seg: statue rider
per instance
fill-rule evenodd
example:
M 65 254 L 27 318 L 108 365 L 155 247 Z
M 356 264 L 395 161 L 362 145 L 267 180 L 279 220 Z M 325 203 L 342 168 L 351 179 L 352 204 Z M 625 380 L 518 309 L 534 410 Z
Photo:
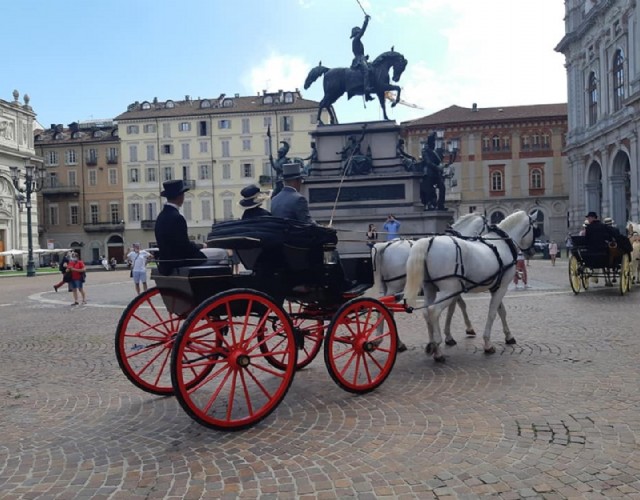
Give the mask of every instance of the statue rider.
M 370 19 L 370 15 L 365 15 L 365 19 L 362 28 L 358 27 L 353 27 L 351 32 L 352 48 L 354 58 L 352 62 L 351 69 L 361 71 L 363 75 L 363 93 L 367 101 L 373 100 L 373 97 L 369 94 L 375 91 L 371 86 L 369 80 L 369 66 L 365 52 L 364 46 L 361 39 L 365 32 Z
M 422 203 L 425 205 L 425 210 L 444 210 L 445 191 L 445 187 L 442 162 L 442 155 L 435 147 L 436 137 L 436 133 L 433 132 L 428 136 L 426 144 L 422 152 L 422 156 L 423 176 L 420 189 Z M 436 197 L 436 187 L 438 192 Z
M 282 190 L 284 185 L 282 176 L 283 170 L 283 165 L 292 162 L 287 157 L 290 147 L 287 141 L 279 141 L 283 145 L 278 149 L 276 161 L 274 161 L 273 157 L 270 153 L 269 158 L 272 168 L 275 172 L 275 186 L 274 190 L 272 194 L 272 198 L 278 194 Z

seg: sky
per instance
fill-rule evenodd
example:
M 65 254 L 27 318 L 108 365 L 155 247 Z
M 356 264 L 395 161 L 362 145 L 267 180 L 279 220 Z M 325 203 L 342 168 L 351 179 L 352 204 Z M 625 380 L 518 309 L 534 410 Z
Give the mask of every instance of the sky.
M 564 35 L 564 0 L 359 0 L 325 0 L 111 0 L 107 2 L 22 0 L 4 4 L 0 44 L 4 49 L 0 59 L 0 98 L 11 102 L 13 89 L 30 96 L 30 102 L 41 125 L 113 118 L 125 111 L 131 102 L 157 99 L 217 98 L 221 93 L 247 95 L 268 91 L 301 89 L 304 98 L 320 101 L 323 93 L 319 79 L 306 91 L 302 89 L 307 73 L 320 61 L 327 67 L 349 66 L 352 58 L 350 36 L 352 27 L 363 25 L 364 11 L 372 17 L 362 42 L 371 59 L 394 46 L 409 62 L 398 84 L 402 87 L 402 100 L 419 108 L 400 105 L 387 111 L 390 118 L 400 122 L 421 117 L 453 105 L 491 107 L 567 102 L 565 57 L 553 50 Z M 365 104 L 360 96 L 347 100 L 345 95 L 334 106 L 341 123 L 382 119 L 377 101 Z

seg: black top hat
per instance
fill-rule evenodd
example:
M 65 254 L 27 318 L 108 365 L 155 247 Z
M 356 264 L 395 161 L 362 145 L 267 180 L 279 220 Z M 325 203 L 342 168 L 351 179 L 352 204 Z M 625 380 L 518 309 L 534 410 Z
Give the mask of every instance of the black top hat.
M 284 180 L 291 180 L 300 178 L 304 177 L 303 176 L 301 164 L 296 162 L 297 163 L 287 163 L 283 165 L 282 176 Z
M 596 218 L 597 220 L 598 216 L 597 213 L 593 211 L 590 211 L 585 217 L 589 218 L 590 217 Z
M 173 199 L 190 189 L 189 187 L 185 186 L 184 181 L 180 179 L 176 180 L 172 180 L 166 181 L 162 184 L 164 189 L 160 194 L 168 199 Z
M 247 209 L 256 207 L 260 205 L 269 196 L 265 193 L 261 192 L 260 188 L 256 185 L 251 184 L 242 189 L 240 193 L 243 198 L 238 203 L 243 209 Z

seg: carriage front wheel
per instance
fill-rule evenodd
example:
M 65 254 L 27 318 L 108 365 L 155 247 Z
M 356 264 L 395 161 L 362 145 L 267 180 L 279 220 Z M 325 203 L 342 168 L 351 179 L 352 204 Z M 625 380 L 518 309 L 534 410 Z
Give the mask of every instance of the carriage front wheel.
M 630 290 L 631 286 L 631 271 L 630 254 L 623 254 L 621 260 L 619 271 L 620 274 L 619 279 L 620 294 L 623 295 Z
M 569 275 L 569 279 L 572 290 L 575 294 L 579 294 L 582 278 L 580 274 L 580 266 L 578 261 L 575 255 L 571 255 L 568 266 Z
M 195 308 L 185 321 L 177 335 L 171 361 L 171 378 L 176 397 L 187 414 L 202 425 L 219 430 L 238 430 L 252 426 L 268 416 L 284 398 L 292 382 L 296 370 L 297 352 L 292 323 L 283 309 L 264 293 L 248 289 L 232 289 L 213 296 Z M 208 373 L 196 384 L 190 384 L 193 372 L 200 373 L 203 369 Z M 274 359 L 282 360 L 282 369 L 277 369 L 269 362 Z
M 391 372 L 396 359 L 398 339 L 396 325 L 393 316 L 386 306 L 376 299 L 362 297 L 353 299 L 343 305 L 335 314 L 329 327 L 324 346 L 325 363 L 332 379 L 346 391 L 354 393 L 366 393 L 372 391 L 384 382 Z

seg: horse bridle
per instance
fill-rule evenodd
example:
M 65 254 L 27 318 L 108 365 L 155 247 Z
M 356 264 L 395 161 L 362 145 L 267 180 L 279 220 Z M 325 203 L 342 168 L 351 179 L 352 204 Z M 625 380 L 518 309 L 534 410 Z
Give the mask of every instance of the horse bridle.
M 531 232 L 534 230 L 535 226 L 538 222 L 532 218 L 531 215 L 528 215 L 530 223 L 528 228 L 521 238 L 521 241 Z M 535 238 L 532 238 L 532 241 L 530 246 L 525 249 L 526 248 L 522 248 L 520 249 L 524 252 L 529 252 L 534 246 L 535 242 Z

